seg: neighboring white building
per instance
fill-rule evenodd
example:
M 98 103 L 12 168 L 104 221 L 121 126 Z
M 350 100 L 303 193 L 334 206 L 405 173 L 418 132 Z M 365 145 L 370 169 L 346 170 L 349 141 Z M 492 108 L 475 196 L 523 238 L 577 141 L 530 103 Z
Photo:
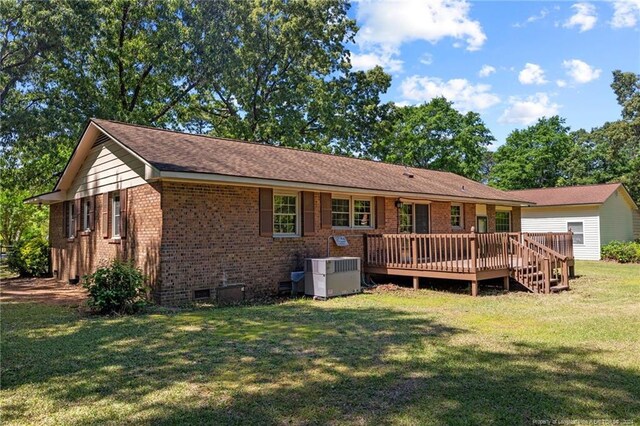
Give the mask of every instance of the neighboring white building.
M 611 241 L 630 241 L 640 236 L 640 214 L 636 205 L 624 186 L 619 183 L 510 191 L 511 194 L 536 204 L 522 208 L 521 221 L 522 232 L 559 232 L 574 231 L 574 255 L 576 259 L 600 260 L 600 247 Z

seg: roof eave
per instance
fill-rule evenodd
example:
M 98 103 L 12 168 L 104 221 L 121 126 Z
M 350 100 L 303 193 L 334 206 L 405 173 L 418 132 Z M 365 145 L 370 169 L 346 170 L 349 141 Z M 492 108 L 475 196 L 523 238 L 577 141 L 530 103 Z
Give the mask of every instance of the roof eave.
M 530 203 L 517 200 L 508 200 L 450 195 L 383 190 L 368 188 L 347 187 L 343 186 L 279 180 L 250 177 L 233 176 L 220 174 L 197 172 L 187 172 L 161 171 L 156 179 L 171 181 L 213 183 L 229 185 L 260 187 L 272 187 L 285 189 L 308 190 L 331 192 L 337 192 L 357 194 L 366 194 L 374 196 L 403 197 L 421 198 L 426 200 L 453 201 L 481 203 L 520 207 L 530 205 Z

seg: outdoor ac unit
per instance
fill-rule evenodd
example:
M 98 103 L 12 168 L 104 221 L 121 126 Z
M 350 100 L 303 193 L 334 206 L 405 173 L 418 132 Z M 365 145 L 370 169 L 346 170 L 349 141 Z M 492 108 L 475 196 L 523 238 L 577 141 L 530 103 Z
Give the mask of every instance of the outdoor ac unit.
M 361 260 L 357 257 L 331 257 L 327 258 L 305 259 L 305 294 L 323 299 L 338 296 L 358 293 L 361 291 L 360 280 L 361 269 L 360 264 Z

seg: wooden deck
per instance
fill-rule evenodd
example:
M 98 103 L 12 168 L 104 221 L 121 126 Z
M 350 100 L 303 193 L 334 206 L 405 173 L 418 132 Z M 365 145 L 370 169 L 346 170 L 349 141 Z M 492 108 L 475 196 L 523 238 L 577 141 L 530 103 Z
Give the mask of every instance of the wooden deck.
M 365 259 L 364 272 L 370 274 L 399 275 L 413 277 L 414 288 L 418 287 L 420 277 L 471 281 L 471 295 L 477 295 L 478 281 L 495 278 L 504 278 L 504 286 L 508 290 L 510 277 L 516 280 L 532 291 L 547 293 L 560 288 L 568 287 L 569 268 L 573 265 L 572 237 L 570 233 L 553 234 L 491 233 L 471 234 L 391 234 L 369 235 L 365 237 Z

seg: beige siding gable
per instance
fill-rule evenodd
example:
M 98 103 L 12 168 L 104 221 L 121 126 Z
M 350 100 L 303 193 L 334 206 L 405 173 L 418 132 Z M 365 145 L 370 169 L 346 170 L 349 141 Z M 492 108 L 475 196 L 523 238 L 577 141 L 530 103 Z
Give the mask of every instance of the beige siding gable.
M 136 186 L 146 183 L 145 178 L 145 165 L 126 150 L 115 142 L 109 140 L 103 143 L 95 145 L 90 151 L 67 192 L 67 199 L 89 196 Z
M 620 241 L 629 241 L 633 239 L 633 210 L 635 210 L 624 189 L 620 188 L 609 197 L 604 204 L 600 206 L 600 222 L 601 244 L 606 244 L 611 241 L 615 240 Z

